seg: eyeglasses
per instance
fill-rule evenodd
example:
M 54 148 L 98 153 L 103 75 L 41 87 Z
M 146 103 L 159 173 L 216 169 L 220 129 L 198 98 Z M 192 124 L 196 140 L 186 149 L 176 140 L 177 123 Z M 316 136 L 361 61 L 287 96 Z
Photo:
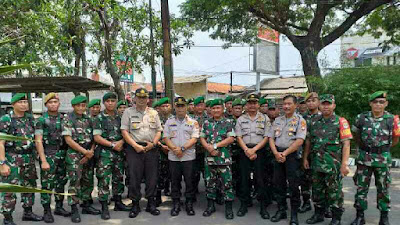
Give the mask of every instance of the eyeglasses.
M 374 104 L 379 104 L 377 103 L 381 104 L 385 104 L 386 102 L 386 100 L 375 100 L 371 102 Z

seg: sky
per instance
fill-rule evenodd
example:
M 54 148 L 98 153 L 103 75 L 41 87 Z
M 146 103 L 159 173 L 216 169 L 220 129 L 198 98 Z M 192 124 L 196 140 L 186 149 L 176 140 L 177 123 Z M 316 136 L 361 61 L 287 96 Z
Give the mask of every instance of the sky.
M 200 47 L 203 46 L 220 46 L 225 43 L 220 40 L 214 40 L 209 37 L 209 33 L 205 32 L 195 32 L 192 40 L 195 46 L 201 46 L 188 49 L 184 49 L 181 54 L 173 58 L 173 62 L 174 76 L 207 75 L 213 75 L 214 77 L 208 80 L 211 82 L 230 83 L 230 71 L 239 71 L 233 73 L 233 84 L 246 86 L 255 85 L 256 81 L 255 73 L 249 73 L 252 66 L 252 48 L 247 45 L 223 49 L 220 47 Z M 281 36 L 280 41 L 280 76 L 300 76 L 303 74 L 300 54 L 293 46 L 291 42 Z M 320 68 L 331 67 L 339 67 L 340 45 L 340 40 L 337 40 L 322 50 L 319 55 Z M 185 0 L 169 0 L 170 13 L 179 16 L 179 5 Z M 146 79 L 146 83 L 151 81 L 150 69 L 146 67 L 143 73 Z M 157 81 L 160 81 L 162 70 L 160 65 L 157 69 Z M 153 0 L 153 7 L 160 9 L 160 0 Z M 278 77 L 269 75 L 262 75 L 261 80 L 265 78 Z

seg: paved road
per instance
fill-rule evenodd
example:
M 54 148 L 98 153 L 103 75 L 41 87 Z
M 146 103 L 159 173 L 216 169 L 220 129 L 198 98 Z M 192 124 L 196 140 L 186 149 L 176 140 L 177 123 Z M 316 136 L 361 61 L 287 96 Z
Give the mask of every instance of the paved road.
M 170 211 L 172 204 L 171 199 L 163 196 L 164 203 L 159 208 L 162 214 L 158 216 L 153 216 L 143 210 L 147 202 L 143 199 L 141 202 L 142 211 L 137 218 L 133 219 L 129 218 L 127 212 L 113 212 L 113 204 L 110 205 L 112 219 L 107 221 L 101 220 L 100 216 L 82 215 L 82 224 L 98 225 L 99 224 L 124 224 L 147 225 L 159 224 L 176 225 L 228 225 L 235 224 L 242 225 L 265 224 L 272 224 L 279 225 L 288 224 L 288 220 L 283 220 L 278 223 L 274 223 L 268 220 L 262 220 L 258 213 L 259 208 L 257 203 L 251 208 L 249 208 L 249 212 L 246 216 L 240 218 L 236 216 L 234 220 L 227 221 L 224 217 L 224 207 L 217 205 L 217 212 L 207 219 L 201 215 L 206 206 L 206 201 L 204 193 L 204 187 L 201 187 L 198 201 L 195 205 L 196 215 L 191 217 L 187 216 L 183 210 L 178 217 L 170 217 Z M 392 169 L 392 185 L 391 189 L 392 203 L 392 210 L 390 214 L 391 224 L 400 224 L 400 169 Z M 355 211 L 353 207 L 355 188 L 351 177 L 353 173 L 344 179 L 345 207 L 346 210 L 342 219 L 342 224 L 347 225 L 354 219 Z M 376 191 L 373 178 L 369 196 L 370 207 L 366 212 L 367 225 L 374 225 L 378 224 L 379 218 L 379 212 L 376 207 Z M 40 223 L 21 222 L 22 208 L 18 203 L 14 219 L 17 224 L 45 224 L 44 222 Z M 57 225 L 71 225 L 70 218 L 55 216 Z M 40 196 L 37 194 L 34 210 L 35 213 L 42 214 L 43 210 L 40 204 Z M 305 220 L 313 214 L 309 212 L 305 214 L 299 214 L 300 224 L 306 224 Z M 272 216 L 277 208 L 275 204 L 269 207 L 268 210 Z M 234 205 L 235 214 L 239 207 L 239 203 L 237 200 Z M 328 225 L 330 220 L 325 220 L 322 224 Z M 95 207 L 100 208 L 100 205 L 96 200 Z M 354 173 L 355 167 L 351 167 L 352 170 Z M 128 203 L 130 201 L 126 199 L 124 201 Z M 94 197 L 98 194 L 94 192 Z M 54 203 L 52 207 L 54 210 Z

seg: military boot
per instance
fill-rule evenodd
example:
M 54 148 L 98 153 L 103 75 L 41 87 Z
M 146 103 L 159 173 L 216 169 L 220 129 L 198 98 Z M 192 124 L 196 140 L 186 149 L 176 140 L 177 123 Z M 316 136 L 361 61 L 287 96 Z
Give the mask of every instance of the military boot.
M 232 208 L 232 201 L 226 201 L 225 204 L 225 218 L 230 220 L 234 218 L 234 214 Z
M 133 199 L 132 203 L 132 207 L 130 212 L 129 215 L 130 218 L 134 218 L 137 217 L 137 216 L 140 212 L 141 211 L 139 203 L 139 201 L 134 201 Z
M 210 216 L 216 211 L 215 207 L 215 203 L 213 199 L 207 199 L 207 207 L 205 211 L 204 210 L 203 215 L 204 217 L 208 217 Z
M 355 219 L 351 224 L 352 225 L 364 225 L 365 223 L 364 211 L 362 210 L 357 210 L 356 218 Z
M 332 218 L 332 211 L 330 207 L 327 207 L 325 213 L 325 218 Z
M 54 223 L 54 218 L 51 211 L 50 203 L 48 203 L 43 205 L 44 209 L 44 213 L 43 218 L 45 223 Z
M 146 212 L 148 212 L 153 215 L 156 216 L 160 215 L 160 211 L 156 208 L 156 202 L 155 198 L 152 198 L 152 197 L 148 199 L 148 203 L 146 208 Z
M 82 215 L 83 214 L 100 215 L 101 213 L 101 211 L 92 207 L 89 201 L 83 201 Z
M 132 209 L 126 205 L 122 202 L 122 197 L 119 195 L 115 195 L 114 198 L 115 205 L 114 207 L 114 211 L 129 211 Z
M 10 213 L 5 213 L 3 214 L 4 216 L 3 225 L 16 225 L 13 220 L 12 214 Z
M 25 209 L 24 207 L 23 218 L 22 216 L 22 221 L 42 221 L 43 219 L 43 217 L 37 215 L 32 212 L 32 207 L 26 207 Z
M 63 207 L 63 201 L 56 201 L 56 207 L 54 211 L 54 214 L 57 215 L 67 217 L 71 216 L 71 212 L 66 211 Z
M 314 224 L 318 223 L 323 222 L 325 217 L 324 215 L 324 211 L 325 211 L 323 207 L 319 207 L 315 206 L 315 212 L 313 216 L 312 214 L 312 217 L 306 220 L 306 223 L 309 224 Z
M 178 216 L 181 209 L 180 206 L 180 199 L 173 199 L 173 208 L 171 210 L 170 215 L 173 216 Z
M 108 205 L 108 201 L 100 201 L 102 209 L 101 210 L 101 218 L 104 220 L 108 220 L 110 219 L 110 215 Z
M 343 212 L 341 209 L 335 208 L 333 209 L 332 210 L 332 220 L 329 225 L 341 225 L 341 219 Z
M 248 203 L 244 201 L 241 201 L 241 204 L 239 209 L 237 213 L 238 218 L 239 217 L 241 217 L 245 216 L 248 211 Z
M 270 219 L 270 216 L 267 210 L 267 206 L 265 202 L 263 201 L 261 201 L 260 204 L 260 214 L 263 219 Z
M 388 211 L 381 211 L 379 225 L 390 225 L 388 215 Z
M 74 223 L 79 223 L 81 222 L 81 218 L 79 213 L 78 206 L 77 204 L 73 204 L 75 205 L 71 205 L 71 221 Z
M 272 222 L 278 222 L 283 219 L 287 219 L 287 213 L 285 208 L 281 206 L 279 206 L 278 211 L 276 213 L 271 219 Z
M 193 208 L 193 201 L 191 200 L 187 200 L 186 203 L 186 211 L 188 216 L 194 216 L 195 214 L 195 212 Z

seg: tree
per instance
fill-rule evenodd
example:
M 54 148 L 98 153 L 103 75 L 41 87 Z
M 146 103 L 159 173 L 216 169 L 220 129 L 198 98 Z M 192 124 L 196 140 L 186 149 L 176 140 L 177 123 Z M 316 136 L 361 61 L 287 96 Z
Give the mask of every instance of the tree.
M 211 38 L 217 39 L 219 38 L 230 43 L 254 43 L 258 28 L 261 25 L 274 29 L 287 37 L 299 51 L 301 56 L 304 74 L 308 80 L 310 76 L 320 77 L 320 70 L 317 59 L 318 53 L 325 47 L 340 37 L 355 24 L 358 20 L 372 12 L 376 8 L 394 1 L 394 0 L 313 0 L 308 1 L 298 0 L 217 0 L 210 1 L 206 0 L 186 0 L 181 6 L 181 11 L 184 17 L 194 24 L 195 27 L 203 31 L 212 31 Z M 313 89 L 309 83 L 309 89 Z
M 372 35 L 376 38 L 378 38 L 384 33 L 390 38 L 382 43 L 385 47 L 390 45 L 399 46 L 400 44 L 400 2 L 393 2 L 392 4 L 384 5 L 380 7 L 372 13 L 367 17 L 365 22 L 360 27 L 359 35 L 362 35 L 368 33 Z

